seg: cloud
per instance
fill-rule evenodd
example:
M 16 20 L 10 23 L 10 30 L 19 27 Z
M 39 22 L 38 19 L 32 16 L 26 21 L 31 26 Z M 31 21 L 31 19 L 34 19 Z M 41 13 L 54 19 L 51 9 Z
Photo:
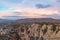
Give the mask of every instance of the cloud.
M 0 4 L 3 4 L 3 9 L 2 7 L 3 10 L 0 10 L 0 18 L 2 18 L 4 17 L 2 16 L 7 16 L 5 17 L 4 18 L 11 18 L 9 19 L 14 18 L 19 18 L 20 17 L 20 18 L 24 17 L 22 18 L 27 17 L 35 18 L 33 17 L 37 18 L 36 17 L 38 18 L 39 17 L 45 17 L 41 15 L 45 14 L 44 15 L 46 14 L 45 18 L 47 16 L 48 17 L 52 17 L 48 15 L 53 15 L 52 18 L 53 16 L 57 18 L 57 17 L 60 18 L 58 16 L 54 16 L 54 14 L 60 14 L 60 4 L 59 6 L 60 3 L 55 1 L 58 1 L 56 0 L 16 0 L 18 1 L 14 0 L 0 0 Z M 5 9 L 6 10 L 4 10 L 4 9 Z M 17 17 L 15 17 L 15 16 L 16 16 Z M 18 17 L 18 16 L 19 16 L 19 17 Z
M 29 18 L 35 18 L 33 17 L 37 18 L 41 17 L 39 18 L 43 17 L 45 17 L 40 15 L 47 14 L 48 15 L 59 14 L 59 11 L 54 9 L 53 10 L 51 9 L 35 9 L 31 8 L 29 9 L 24 9 L 25 12 L 20 14 L 19 16 L 25 16 Z
M 44 14 L 46 15 L 41 15 L 43 16 L 51 18 L 60 19 L 60 14 L 56 14 L 50 15 Z
M 8 19 L 12 20 L 21 19 L 28 18 L 25 16 L 3 16 L 3 19 Z
M 57 2 L 60 2 L 60 0 L 57 0 Z
M 13 13 L 11 12 L 13 11 L 8 10 L 10 11 L 6 10 L 5 11 L 1 11 L 0 14 L 0 18 L 3 18 L 3 16 L 15 16 L 17 14 Z
M 52 5 L 48 5 L 40 4 L 36 4 L 36 8 L 47 8 L 51 6 Z
M 19 17 L 15 17 L 15 16 L 22 16 L 24 18 L 24 17 L 28 17 L 28 18 L 38 18 L 38 17 L 44 17 L 44 16 L 40 16 L 44 14 L 47 14 L 47 15 L 53 15 L 53 14 L 57 14 L 58 13 L 59 14 L 59 11 L 55 9 L 37 9 L 37 8 L 26 8 L 26 7 L 25 8 L 20 8 L 20 7 L 16 8 L 15 10 L 5 10 L 0 12 L 0 18 L 7 18 L 7 17 L 4 17 L 4 16 L 8 16 L 8 18 L 13 18 L 14 17 L 14 18 L 19 18 Z M 21 17 L 20 18 L 21 18 Z

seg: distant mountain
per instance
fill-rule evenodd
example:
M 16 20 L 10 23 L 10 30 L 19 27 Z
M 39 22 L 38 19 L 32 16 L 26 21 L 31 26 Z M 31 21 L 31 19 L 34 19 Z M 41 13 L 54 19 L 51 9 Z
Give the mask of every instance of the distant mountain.
M 60 20 L 51 18 L 24 18 L 26 19 L 21 19 L 13 20 L 1 19 L 0 20 L 0 24 L 1 22 L 8 23 L 31 23 L 38 22 L 36 23 L 44 22 L 55 23 L 60 23 Z
M 0 23 L 3 22 L 11 22 L 13 20 L 2 19 L 0 19 Z
M 60 20 L 51 18 L 28 18 L 24 19 L 19 19 L 14 22 L 23 23 L 34 22 L 57 22 L 58 23 L 59 22 L 60 24 Z

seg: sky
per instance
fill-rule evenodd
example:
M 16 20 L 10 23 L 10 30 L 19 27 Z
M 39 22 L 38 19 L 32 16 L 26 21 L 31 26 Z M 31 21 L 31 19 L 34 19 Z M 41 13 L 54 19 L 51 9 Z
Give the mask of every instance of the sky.
M 60 19 L 60 0 L 0 0 L 0 18 L 7 19 L 15 19 L 28 18 L 51 18 Z

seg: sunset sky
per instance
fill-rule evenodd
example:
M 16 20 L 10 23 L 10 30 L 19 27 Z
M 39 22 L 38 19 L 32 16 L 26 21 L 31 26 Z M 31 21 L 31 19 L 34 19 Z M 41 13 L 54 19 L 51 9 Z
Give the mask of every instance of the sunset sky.
M 7 19 L 15 19 L 28 18 L 51 18 L 60 19 L 60 0 L 0 0 L 0 18 Z

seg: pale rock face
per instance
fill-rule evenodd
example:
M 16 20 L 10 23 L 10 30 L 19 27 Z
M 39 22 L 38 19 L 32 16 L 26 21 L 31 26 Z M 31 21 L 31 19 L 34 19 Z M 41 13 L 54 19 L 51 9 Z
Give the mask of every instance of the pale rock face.
M 52 29 L 52 25 L 47 25 L 47 31 L 45 35 L 43 37 L 44 39 L 49 40 L 53 32 L 51 29 Z
M 31 32 L 36 38 L 38 36 L 38 32 L 39 26 L 38 24 L 32 24 L 31 27 Z
M 49 36 L 54 32 L 50 29 L 52 29 L 52 25 L 48 25 L 47 28 L 48 26 L 47 32 Z
M 59 28 L 59 26 L 56 26 L 56 32 Z
M 23 27 L 23 30 L 25 30 L 23 32 L 21 31 L 22 27 L 20 27 L 17 29 L 19 31 L 17 32 L 20 38 L 20 35 L 22 40 L 31 40 L 30 37 L 33 37 L 34 38 L 34 40 L 36 40 L 37 38 L 36 37 L 38 37 L 38 40 L 42 40 L 43 39 L 43 40 L 60 40 L 60 27 L 59 26 L 56 26 L 56 30 L 55 31 L 52 31 L 52 27 L 53 27 L 53 25 L 49 25 L 50 24 L 46 25 L 46 24 L 42 25 L 42 27 L 40 26 L 40 24 L 36 24 L 34 23 L 34 24 L 30 25 L 30 27 L 29 26 L 27 31 L 27 27 Z M 16 40 L 15 36 L 16 36 L 16 34 L 13 34 L 12 38 L 13 40 Z M 2 31 L 2 29 L 0 29 L 0 31 Z M 29 31 L 29 34 L 27 32 Z M 45 34 L 44 34 L 44 31 L 45 31 Z M 5 29 L 6 32 L 7 32 Z M 58 32 L 57 31 L 58 31 Z M 56 32 L 57 32 L 57 33 Z
M 41 29 L 43 30 L 46 29 L 47 25 L 44 24 Z
M 56 28 L 56 31 L 58 31 L 56 35 L 56 37 L 60 37 L 60 27 L 58 25 Z
M 44 36 L 43 35 L 43 33 L 41 29 L 40 31 L 40 37 Z
M 60 37 L 60 30 L 56 35 L 56 37 Z
M 59 28 L 60 30 L 60 25 Z
M 51 40 L 53 39 L 54 40 L 60 40 L 60 30 L 56 35 L 55 31 L 51 36 Z
M 50 31 L 52 27 L 52 26 L 53 25 L 49 25 L 47 26 Z

